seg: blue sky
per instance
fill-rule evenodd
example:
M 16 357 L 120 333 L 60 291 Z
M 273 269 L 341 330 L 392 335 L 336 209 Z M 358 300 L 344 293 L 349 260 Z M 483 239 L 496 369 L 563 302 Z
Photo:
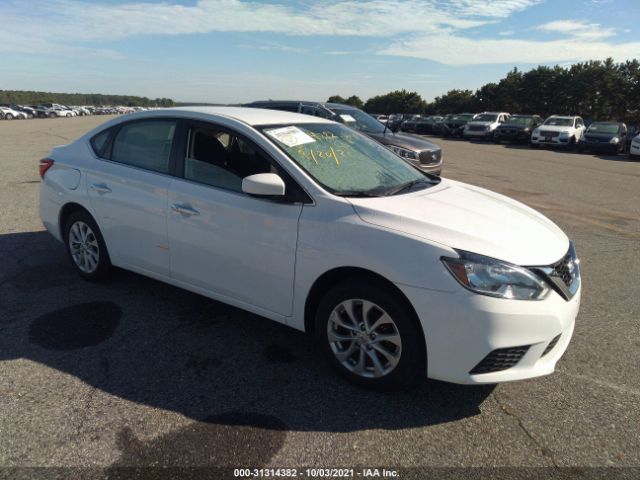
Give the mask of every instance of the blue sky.
M 0 0 L 0 89 L 123 94 L 171 98 L 175 100 L 230 103 L 272 98 L 322 100 L 333 94 L 360 96 L 363 100 L 401 88 L 416 91 L 429 101 L 452 88 L 474 89 L 487 82 L 500 80 L 513 66 L 526 70 L 541 64 L 560 65 L 611 56 L 617 61 L 640 57 L 640 0 L 322 0 L 165 0 L 160 2 L 136 0 Z

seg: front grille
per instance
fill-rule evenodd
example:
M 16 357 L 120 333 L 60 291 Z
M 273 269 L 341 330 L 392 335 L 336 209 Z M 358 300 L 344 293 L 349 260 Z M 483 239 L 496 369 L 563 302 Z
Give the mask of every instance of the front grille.
M 491 352 L 468 373 L 473 374 L 480 374 L 489 373 L 506 370 L 516 365 L 527 352 L 531 346 L 525 346 L 497 349 Z
M 482 125 L 470 125 L 469 128 L 470 131 L 484 131 L 486 127 Z
M 435 150 L 431 151 L 424 151 L 419 154 L 419 160 L 421 164 L 436 164 L 440 162 L 441 157 L 442 153 L 441 150 Z
M 597 143 L 609 143 L 609 140 L 605 138 L 589 136 L 585 136 L 585 139 L 590 142 Z
M 539 134 L 542 137 L 550 137 L 554 138 L 559 136 L 559 132 L 555 131 L 547 131 L 541 130 Z
M 543 357 L 549 353 L 555 347 L 559 340 L 561 336 L 560 334 L 559 334 L 551 340 L 552 341 L 548 344 L 543 353 L 542 356 Z
M 571 266 L 572 264 L 572 259 L 570 253 L 568 253 L 560 261 L 550 267 L 553 269 L 550 275 L 560 278 L 564 284 L 568 287 L 570 287 L 573 280 L 573 274 Z

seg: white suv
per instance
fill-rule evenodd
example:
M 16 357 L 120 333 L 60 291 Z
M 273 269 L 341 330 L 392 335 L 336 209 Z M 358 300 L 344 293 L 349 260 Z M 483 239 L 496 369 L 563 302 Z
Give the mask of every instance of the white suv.
M 536 148 L 541 145 L 562 146 L 568 149 L 575 147 L 584 134 L 586 128 L 583 119 L 578 116 L 562 116 L 552 115 L 545 120 L 545 122 L 533 131 L 531 139 L 531 147 Z
M 496 128 L 510 118 L 510 114 L 505 112 L 482 112 L 474 117 L 473 120 L 467 123 L 464 128 L 463 133 L 463 138 L 485 138 L 492 139 Z

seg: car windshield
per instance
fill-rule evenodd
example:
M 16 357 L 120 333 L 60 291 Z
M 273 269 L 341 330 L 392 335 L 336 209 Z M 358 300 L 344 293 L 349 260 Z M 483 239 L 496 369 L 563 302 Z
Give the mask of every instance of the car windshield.
M 334 194 L 345 196 L 384 196 L 397 193 L 401 190 L 414 184 L 428 185 L 438 183 L 439 179 L 424 174 L 410 165 L 390 150 L 377 142 L 343 125 L 334 123 L 324 124 L 293 124 L 262 127 L 262 132 L 267 136 L 312 177 L 320 184 Z
M 588 129 L 589 132 L 593 133 L 616 134 L 619 132 L 619 125 L 610 123 L 593 123 Z
M 473 120 L 476 121 L 491 122 L 495 122 L 497 119 L 498 115 L 496 114 L 480 114 Z
M 474 115 L 470 114 L 464 114 L 462 115 L 453 115 L 451 119 L 451 120 L 458 121 L 468 121 L 472 119 Z
M 508 120 L 507 120 L 506 124 L 515 125 L 525 126 L 530 125 L 532 121 L 532 117 L 512 117 Z
M 374 118 L 363 111 L 356 109 L 350 109 L 332 108 L 331 110 L 340 117 L 341 121 L 347 125 L 358 130 L 368 133 L 383 133 L 385 129 L 384 125 Z
M 554 118 L 549 118 L 545 121 L 543 125 L 550 126 L 573 126 L 573 119 L 571 118 L 564 118 L 552 117 Z

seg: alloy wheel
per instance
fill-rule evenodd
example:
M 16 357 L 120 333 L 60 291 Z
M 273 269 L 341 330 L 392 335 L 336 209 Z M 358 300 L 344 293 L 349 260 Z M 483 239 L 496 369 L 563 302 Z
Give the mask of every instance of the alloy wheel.
M 90 274 L 96 271 L 99 265 L 100 255 L 98 241 L 95 234 L 89 225 L 81 221 L 77 221 L 70 227 L 68 238 L 68 242 L 71 256 L 76 266 L 84 273 Z
M 361 377 L 368 378 L 377 378 L 385 376 L 392 372 L 399 363 L 402 352 L 402 343 L 398 327 L 389 314 L 377 304 L 366 300 L 358 299 L 348 299 L 338 304 L 331 313 L 327 325 L 327 336 L 331 350 L 342 366 L 351 372 Z

